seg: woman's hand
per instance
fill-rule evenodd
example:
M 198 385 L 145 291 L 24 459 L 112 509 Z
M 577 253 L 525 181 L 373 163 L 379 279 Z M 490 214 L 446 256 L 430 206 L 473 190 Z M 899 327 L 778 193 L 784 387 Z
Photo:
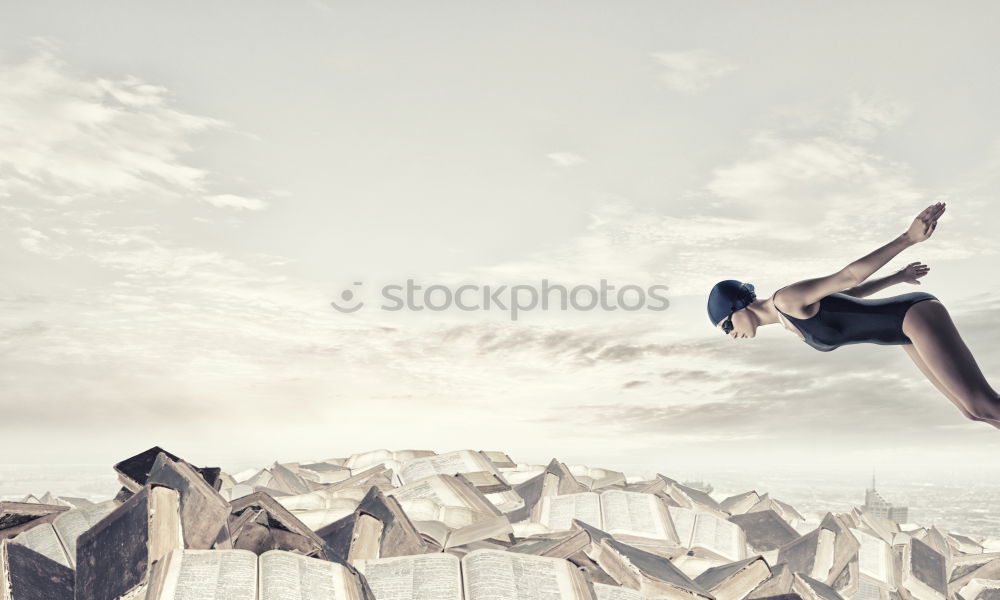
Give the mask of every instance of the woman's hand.
M 913 262 L 896 273 L 899 282 L 903 282 L 916 285 L 921 285 L 918 279 L 926 275 L 930 267 L 919 262 Z
M 939 202 L 924 209 L 915 219 L 907 231 L 904 235 L 909 242 L 913 244 L 927 240 L 933 232 L 936 226 L 938 218 L 942 215 L 945 210 L 945 204 Z

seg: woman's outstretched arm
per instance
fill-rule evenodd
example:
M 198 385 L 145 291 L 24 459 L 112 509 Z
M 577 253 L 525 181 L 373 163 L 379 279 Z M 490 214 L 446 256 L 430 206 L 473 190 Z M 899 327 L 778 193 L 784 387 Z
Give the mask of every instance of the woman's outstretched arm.
M 842 293 L 853 297 L 864 298 L 878 292 L 899 282 L 897 278 L 898 273 L 866 281 L 858 285 L 843 291 Z
M 929 238 L 936 226 L 937 220 L 945 210 L 944 203 L 937 203 L 926 208 L 915 218 L 908 230 L 889 243 L 853 262 L 834 274 L 823 277 L 804 280 L 780 289 L 781 299 L 775 292 L 774 303 L 783 310 L 797 310 L 818 301 L 829 294 L 861 286 L 866 279 L 906 248 Z
M 915 218 L 908 230 L 892 241 L 848 265 L 845 270 L 852 275 L 856 281 L 863 282 L 903 250 L 930 237 L 936 226 L 937 220 L 945 210 L 945 203 L 937 203 L 926 208 Z
M 914 262 L 893 274 L 883 277 L 864 282 L 843 292 L 846 295 L 861 298 L 869 296 L 893 285 L 905 282 L 917 285 L 921 285 L 917 280 L 927 274 L 929 267 L 919 262 Z

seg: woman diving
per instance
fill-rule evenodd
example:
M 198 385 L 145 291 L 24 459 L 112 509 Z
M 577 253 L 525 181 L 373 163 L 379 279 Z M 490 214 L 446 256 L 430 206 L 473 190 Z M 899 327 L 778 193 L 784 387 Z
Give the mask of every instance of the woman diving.
M 804 280 L 781 288 L 768 299 L 757 300 L 753 284 L 730 280 L 717 283 L 709 295 L 708 312 L 712 324 L 734 339 L 754 337 L 758 326 L 779 323 L 818 351 L 829 351 L 846 344 L 867 343 L 901 346 L 928 380 L 969 419 L 986 422 L 1000 429 L 1000 395 L 990 386 L 956 328 L 945 306 L 932 294 L 915 292 L 879 299 L 862 299 L 896 283 L 919 284 L 918 279 L 927 273 L 928 267 L 919 263 L 912 263 L 895 274 L 870 281 L 865 280 L 906 248 L 928 239 L 935 230 L 938 218 L 945 212 L 945 203 L 938 203 L 924 209 L 914 220 L 907 231 L 889 243 L 828 276 Z

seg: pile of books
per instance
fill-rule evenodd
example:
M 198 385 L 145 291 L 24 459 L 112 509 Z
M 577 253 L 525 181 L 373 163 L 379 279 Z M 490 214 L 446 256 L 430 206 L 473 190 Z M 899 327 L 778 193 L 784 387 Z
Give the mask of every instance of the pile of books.
M 788 504 L 753 490 L 722 499 L 661 474 L 649 480 L 612 470 L 551 461 L 546 465 L 517 464 L 504 452 L 461 450 L 441 454 L 419 450 L 378 450 L 308 463 L 282 463 L 230 475 L 215 467 L 199 467 L 155 446 L 113 466 L 123 487 L 114 498 L 96 503 L 81 498 L 28 495 L 19 502 L 0 502 L 0 600 L 643 600 L 990 600 L 1000 597 L 1000 553 L 985 551 L 982 541 L 935 527 L 908 527 L 858 509 L 806 518 Z

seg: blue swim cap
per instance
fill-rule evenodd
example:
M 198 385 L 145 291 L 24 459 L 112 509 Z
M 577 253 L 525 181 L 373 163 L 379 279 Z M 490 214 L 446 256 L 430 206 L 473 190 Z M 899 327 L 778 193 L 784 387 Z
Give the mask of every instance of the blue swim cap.
M 727 317 L 730 313 L 743 308 L 756 300 L 754 286 L 749 283 L 743 283 L 737 280 L 724 280 L 716 284 L 710 292 L 707 305 L 708 315 L 713 326 L 717 325 L 720 321 Z

